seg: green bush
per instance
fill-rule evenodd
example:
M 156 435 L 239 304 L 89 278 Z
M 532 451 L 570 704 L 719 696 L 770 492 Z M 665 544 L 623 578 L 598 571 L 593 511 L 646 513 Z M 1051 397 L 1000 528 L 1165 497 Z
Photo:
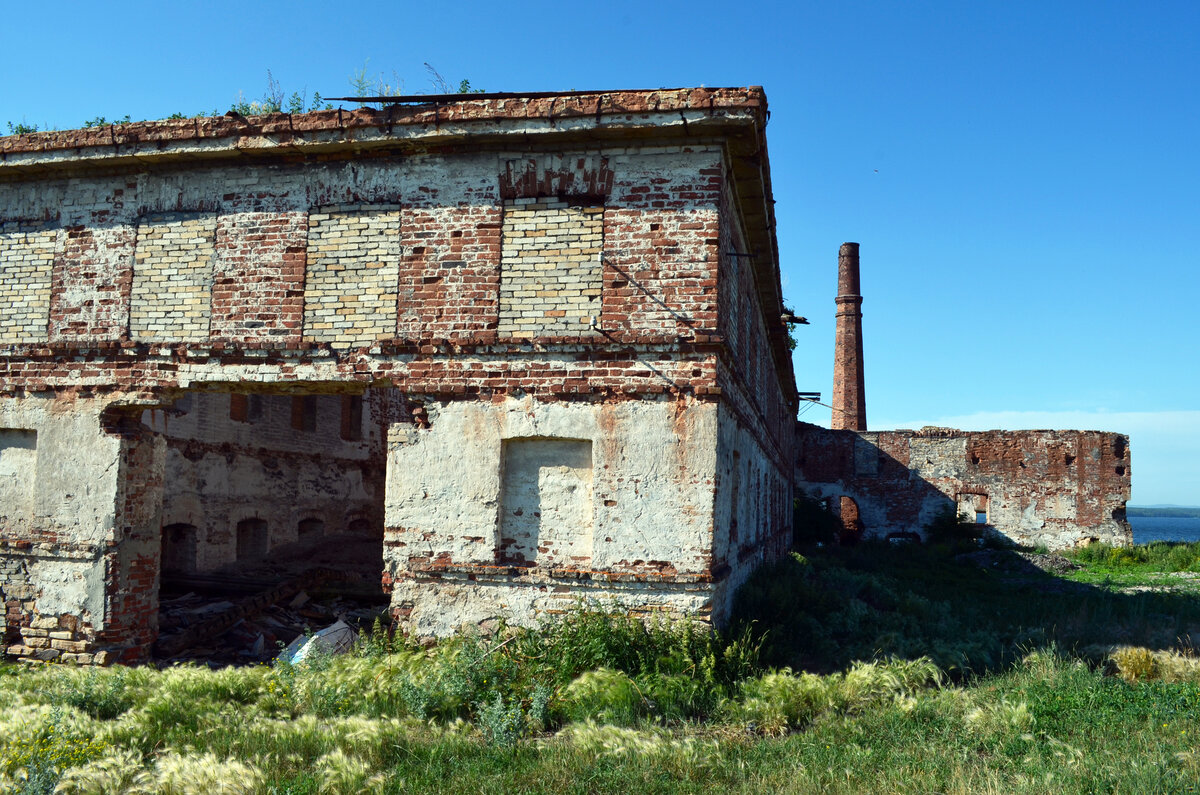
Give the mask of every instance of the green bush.
M 834 542 L 842 528 L 840 520 L 832 513 L 824 502 L 804 493 L 799 493 L 793 500 L 793 547 L 801 547 L 819 543 L 829 544 Z
M 952 507 L 947 506 L 937 513 L 924 527 L 924 537 L 931 543 L 958 546 L 977 541 L 981 537 L 982 526 L 973 522 L 964 514 L 960 514 Z

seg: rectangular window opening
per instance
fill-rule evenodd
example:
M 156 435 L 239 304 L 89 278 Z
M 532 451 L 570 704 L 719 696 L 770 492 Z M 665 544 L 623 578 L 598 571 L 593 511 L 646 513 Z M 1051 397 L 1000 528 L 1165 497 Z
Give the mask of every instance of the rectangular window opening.
M 363 397 L 358 395 L 343 395 L 341 409 L 341 439 L 349 441 L 362 440 Z
M 292 397 L 291 416 L 291 424 L 293 429 L 309 432 L 314 432 L 316 428 L 316 419 L 317 399 L 315 395 L 305 395 Z

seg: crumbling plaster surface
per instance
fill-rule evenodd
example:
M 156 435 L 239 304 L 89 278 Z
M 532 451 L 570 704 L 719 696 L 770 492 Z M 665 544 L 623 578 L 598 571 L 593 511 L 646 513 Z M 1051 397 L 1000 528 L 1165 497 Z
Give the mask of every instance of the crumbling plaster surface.
M 624 593 L 640 602 L 658 604 L 659 588 L 597 585 L 610 575 L 659 580 L 707 578 L 711 569 L 717 412 L 715 403 L 684 398 L 610 403 L 542 402 L 527 396 L 490 404 L 462 401 L 426 403 L 430 428 L 394 424 L 389 439 L 385 558 L 388 574 L 395 582 L 393 605 L 420 634 L 444 634 L 460 626 L 500 617 L 527 624 L 544 610 L 520 608 L 570 585 L 575 590 L 580 578 L 596 580 L 579 592 L 617 600 Z M 591 546 L 589 560 L 541 559 L 511 562 L 500 560 L 503 481 L 502 456 L 505 440 L 581 440 L 591 443 Z M 501 575 L 512 591 L 487 585 L 443 582 L 444 574 L 496 575 L 511 564 L 518 573 Z M 707 587 L 696 593 L 667 595 L 662 593 L 664 607 L 706 600 Z
M 1059 549 L 1100 541 L 1116 545 L 1132 544 L 1132 532 L 1124 513 L 1130 492 L 1131 474 L 1128 436 L 1096 431 L 998 431 L 972 432 L 941 428 L 870 432 L 832 430 L 798 422 L 796 441 L 796 480 L 798 488 L 835 506 L 843 495 L 855 500 L 866 537 L 883 537 L 891 533 L 918 532 L 943 510 L 967 513 L 972 522 L 977 510 L 985 514 L 987 527 L 1019 544 Z
M 47 659 L 71 659 L 90 663 L 93 656 L 84 653 L 100 635 L 115 628 L 114 616 L 122 615 L 120 588 L 145 590 L 142 573 L 148 560 L 154 572 L 158 546 L 146 544 L 145 529 L 158 527 L 158 495 L 140 493 L 142 480 L 161 474 L 163 446 L 152 442 L 143 449 L 141 466 L 130 466 L 132 446 L 143 441 L 121 434 L 122 415 L 113 412 L 113 401 L 64 393 L 56 397 L 37 395 L 0 397 L 0 427 L 36 433 L 36 451 L 22 450 L 29 469 L 20 474 L 29 493 L 24 503 L 31 511 L 10 511 L 13 506 L 4 503 L 5 515 L 0 520 L 0 548 L 6 561 L 0 573 L 0 593 L 6 608 L 4 633 L 10 653 Z
M 532 626 L 581 607 L 650 616 L 688 617 L 706 620 L 712 618 L 713 604 L 724 604 L 725 589 L 706 582 L 683 583 L 639 582 L 631 578 L 627 582 L 569 579 L 553 580 L 531 574 L 490 578 L 478 575 L 474 578 L 450 574 L 437 579 L 413 578 L 394 583 L 392 592 L 393 606 L 406 630 L 421 638 L 448 636 L 459 631 L 488 631 L 504 619 L 510 624 Z
M 105 405 L 103 401 L 65 394 L 57 398 L 49 396 L 0 397 L 0 428 L 29 430 L 36 433 L 36 447 L 23 463 L 34 463 L 34 469 L 10 473 L 9 491 L 26 494 L 17 505 L 32 508 L 32 513 L 9 509 L 9 502 L 0 503 L 1 520 L 7 537 L 20 537 L 51 545 L 63 543 L 81 549 L 97 549 L 116 538 L 114 498 L 119 474 L 118 460 L 120 449 L 119 441 L 102 429 L 100 417 Z M 13 483 L 12 476 L 20 477 L 20 483 Z

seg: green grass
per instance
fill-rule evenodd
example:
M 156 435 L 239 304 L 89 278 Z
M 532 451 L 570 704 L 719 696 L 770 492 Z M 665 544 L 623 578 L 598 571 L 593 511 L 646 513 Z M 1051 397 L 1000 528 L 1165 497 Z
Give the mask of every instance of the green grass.
M 991 559 L 998 565 L 981 567 L 959 559 L 963 550 L 942 546 L 863 544 L 852 548 L 824 547 L 793 554 L 746 585 L 740 595 L 741 618 L 765 632 L 764 662 L 826 672 L 843 669 L 854 660 L 888 656 L 910 659 L 925 654 L 957 679 L 1003 670 L 1032 650 L 1053 647 L 1095 663 L 1101 661 L 1113 645 L 1130 644 L 1159 649 L 1173 648 L 1191 637 L 1200 638 L 1200 597 L 1190 592 L 1125 593 L 1056 577 L 1041 571 L 1011 551 L 991 550 Z
M 1158 542 L 1128 547 L 1114 547 L 1104 544 L 1096 544 L 1068 553 L 1068 557 L 1084 568 L 1068 576 L 1075 581 L 1126 589 L 1137 587 L 1178 590 L 1200 590 L 1200 542 Z
M 687 623 L 650 623 L 583 610 L 537 631 L 505 630 L 495 638 L 459 637 L 425 650 L 377 633 L 353 654 L 273 667 L 82 670 L 58 666 L 0 668 L 0 789 L 11 792 L 154 792 L 203 793 L 450 792 L 1002 792 L 1189 791 L 1200 779 L 1200 661 L 1187 656 L 1187 633 L 1200 623 L 1200 598 L 1193 594 L 1127 593 L 1057 579 L 996 552 L 998 566 L 979 568 L 944 547 L 862 545 L 852 549 L 813 547 L 758 575 L 745 587 L 736 627 L 719 637 Z

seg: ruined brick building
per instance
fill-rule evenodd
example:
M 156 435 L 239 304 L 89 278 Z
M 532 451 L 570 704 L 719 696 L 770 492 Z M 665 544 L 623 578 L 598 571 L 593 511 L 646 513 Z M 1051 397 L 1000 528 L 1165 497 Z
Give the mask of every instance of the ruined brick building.
M 839 252 L 832 428 L 828 429 L 802 422 L 796 424 L 796 488 L 824 501 L 841 518 L 847 537 L 909 537 L 947 509 L 1021 544 L 1059 549 L 1097 541 L 1123 546 L 1132 542 L 1132 531 L 1124 515 L 1131 482 L 1129 441 L 1126 435 L 1095 431 L 1055 431 L 1047 430 L 970 432 L 933 426 L 915 430 L 867 431 L 858 243 L 846 243 Z
M 96 661 L 143 658 L 156 639 L 159 589 L 173 576 L 247 566 L 299 548 L 314 566 L 333 562 L 349 546 L 372 548 L 395 616 L 419 634 L 441 634 L 499 617 L 523 621 L 567 607 L 579 596 L 607 599 L 629 608 L 724 618 L 736 585 L 788 544 L 796 394 L 783 323 L 762 90 L 754 88 L 408 98 L 384 109 L 165 121 L 18 136 L 0 140 L 0 583 L 7 651 L 18 656 Z

